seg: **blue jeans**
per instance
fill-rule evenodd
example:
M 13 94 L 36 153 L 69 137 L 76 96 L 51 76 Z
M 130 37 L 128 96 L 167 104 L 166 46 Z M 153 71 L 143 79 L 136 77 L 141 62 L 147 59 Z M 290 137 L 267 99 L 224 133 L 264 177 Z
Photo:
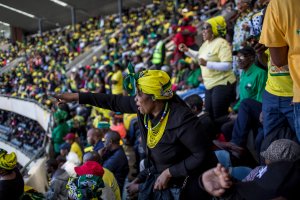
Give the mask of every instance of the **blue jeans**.
M 225 150 L 218 150 L 214 151 L 214 152 L 217 158 L 219 163 L 224 167 L 228 169 L 228 168 L 232 166 L 232 165 L 229 152 Z
M 229 171 L 232 177 L 233 177 L 236 179 L 241 181 L 242 180 L 249 174 L 252 169 L 248 167 L 244 166 L 232 167 L 232 165 L 229 152 L 228 152 L 225 150 L 218 150 L 214 152 L 217 158 L 219 163 L 226 168 L 230 170 Z
M 300 103 L 294 103 L 294 119 L 295 129 L 296 135 L 298 139 L 299 144 L 300 142 Z
M 294 108 L 292 104 L 292 97 L 282 97 L 271 94 L 266 91 L 264 91 L 263 96 L 262 108 L 263 116 L 263 123 L 264 135 L 265 137 L 269 134 L 275 129 L 279 127 L 286 126 L 287 121 L 292 130 L 295 131 L 295 125 L 293 111 L 294 113 Z
M 231 169 L 231 173 L 230 171 L 231 176 L 235 178 L 240 181 L 242 181 L 252 170 L 251 168 L 244 166 L 240 166 L 236 167 L 232 167 Z
M 259 102 L 255 100 L 251 99 L 244 99 L 241 103 L 239 108 L 237 120 L 236 118 L 233 129 L 231 142 L 239 146 L 245 147 L 247 145 L 247 141 L 249 133 L 252 129 L 254 131 L 255 135 L 257 134 L 258 130 L 261 126 L 259 119 L 260 114 L 262 109 L 262 104 Z

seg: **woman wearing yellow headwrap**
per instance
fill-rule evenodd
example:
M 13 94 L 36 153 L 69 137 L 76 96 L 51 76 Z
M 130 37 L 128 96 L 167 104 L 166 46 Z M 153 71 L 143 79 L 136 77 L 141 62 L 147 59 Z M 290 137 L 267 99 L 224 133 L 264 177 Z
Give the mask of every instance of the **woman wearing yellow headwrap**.
M 179 97 L 173 94 L 171 87 L 170 78 L 166 72 L 159 70 L 146 70 L 134 75 L 134 67 L 130 67 L 128 76 L 124 81 L 130 93 L 136 92 L 135 96 L 112 95 L 97 93 L 68 93 L 57 95 L 56 98 L 61 102 L 65 102 L 78 101 L 82 104 L 88 104 L 112 110 L 116 112 L 127 113 L 137 113 L 138 123 L 143 148 L 147 152 L 148 160 L 146 168 L 127 188 L 129 195 L 139 192 L 139 199 L 143 199 L 146 197 L 152 199 L 159 199 L 158 195 L 166 195 L 171 193 L 161 191 L 170 191 L 169 188 L 178 193 L 184 182 L 187 181 L 182 195 L 183 199 L 206 199 L 206 194 L 199 188 L 197 183 L 198 175 L 216 162 L 216 159 L 209 149 L 211 144 L 206 138 L 206 133 L 196 117 Z M 165 196 L 165 199 L 171 199 L 171 196 Z M 138 192 L 135 188 L 141 188 Z
M 215 120 L 221 117 L 228 115 L 228 109 L 232 101 L 234 101 L 235 97 L 236 78 L 233 72 L 232 67 L 232 53 L 231 48 L 229 44 L 226 40 L 222 38 L 226 35 L 226 24 L 225 20 L 223 16 L 217 16 L 206 21 L 202 28 L 202 34 L 204 42 L 200 48 L 198 52 L 187 48 L 184 44 L 181 44 L 179 48 L 182 51 L 188 56 L 199 62 L 201 67 L 202 75 L 204 83 L 206 89 L 205 96 L 205 109 L 210 115 Z
M 13 152 L 9 154 L 4 150 L 0 148 L 0 199 L 18 199 L 22 196 L 24 188 L 24 182 L 21 174 L 16 166 L 17 164 L 17 158 L 15 153 Z

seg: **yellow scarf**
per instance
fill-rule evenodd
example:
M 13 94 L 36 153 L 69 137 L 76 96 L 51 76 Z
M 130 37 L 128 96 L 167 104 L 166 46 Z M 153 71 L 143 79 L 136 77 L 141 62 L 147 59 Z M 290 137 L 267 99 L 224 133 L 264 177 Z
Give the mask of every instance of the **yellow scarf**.
M 6 169 L 7 170 L 11 170 L 15 168 L 17 163 L 17 158 L 15 153 L 13 152 L 9 154 L 6 153 L 8 152 L 4 151 L 6 150 L 0 149 L 0 168 Z
M 155 99 L 160 99 L 160 100 L 164 99 L 168 99 L 172 98 L 173 94 L 171 87 L 171 83 L 169 75 L 165 72 L 161 70 L 147 70 L 140 72 L 139 77 L 137 80 L 137 85 L 142 92 L 146 94 L 154 95 Z
M 215 37 L 221 36 L 222 37 L 226 35 L 226 22 L 224 17 L 222 16 L 219 16 L 211 18 L 206 21 L 208 23 L 212 26 L 212 30 Z

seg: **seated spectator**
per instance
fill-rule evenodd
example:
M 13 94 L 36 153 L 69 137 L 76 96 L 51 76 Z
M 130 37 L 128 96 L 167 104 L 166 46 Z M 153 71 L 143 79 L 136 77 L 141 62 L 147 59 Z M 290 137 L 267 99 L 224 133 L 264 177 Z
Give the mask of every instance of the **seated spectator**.
M 231 179 L 229 172 L 218 163 L 217 167 L 207 171 L 199 178 L 199 185 L 213 196 L 229 199 L 293 199 L 299 196 L 300 176 L 299 172 L 300 162 L 299 158 L 300 156 L 300 147 L 296 142 L 284 139 L 282 140 L 278 140 L 273 142 L 266 151 L 262 152 L 261 154 L 266 160 L 266 166 L 260 167 L 253 170 L 243 182 L 238 182 Z
M 102 167 L 98 162 L 92 161 L 86 161 L 82 166 L 76 167 L 75 166 L 75 171 L 78 177 L 74 178 L 70 178 L 67 184 L 68 195 L 70 199 L 75 200 L 95 199 L 96 200 L 101 199 L 102 191 L 104 187 L 104 183 L 102 178 L 104 173 L 104 171 Z
M 283 161 L 271 164 L 265 170 L 261 172 L 260 176 L 256 177 L 253 181 L 245 182 L 238 182 L 234 183 L 230 178 L 230 176 L 227 170 L 219 164 L 214 168 L 207 171 L 201 176 L 199 178 L 199 185 L 204 189 L 210 194 L 216 197 L 224 198 L 229 200 L 244 199 L 293 199 L 299 195 L 298 189 L 300 185 L 300 178 L 299 169 L 300 161 L 298 160 L 294 162 Z
M 228 117 L 228 121 L 221 127 L 221 131 L 226 135 L 231 135 L 234 123 L 237 117 L 239 107 L 242 101 L 247 98 L 253 99 L 261 103 L 262 101 L 262 94 L 264 90 L 266 82 L 267 76 L 267 72 L 254 64 L 255 58 L 255 51 L 250 47 L 244 47 L 238 51 L 237 58 L 238 67 L 242 70 L 240 77 L 239 87 L 238 90 L 239 95 L 239 99 L 233 107 L 231 112 Z
M 127 157 L 121 145 L 120 147 L 120 142 L 121 138 L 119 134 L 117 132 L 113 131 L 109 131 L 105 136 L 105 147 L 99 151 L 99 153 L 102 158 L 103 163 L 103 167 L 104 167 L 110 170 L 115 176 L 118 182 L 121 191 L 123 191 L 124 184 L 129 171 L 129 167 Z
M 74 167 L 79 166 L 81 163 L 80 159 L 79 159 L 77 154 L 73 152 L 69 152 L 69 153 L 66 158 L 66 162 L 63 164 L 61 168 L 65 170 L 69 175 L 71 177 L 76 177 L 76 172 L 74 171 Z
M 226 140 L 230 142 L 223 142 L 216 140 L 213 141 L 216 146 L 222 149 L 224 149 L 230 151 L 239 158 L 243 153 L 247 145 L 247 142 L 248 136 L 251 130 L 253 131 L 255 137 L 258 135 L 259 131 L 262 131 L 262 124 L 260 120 L 260 116 L 262 111 L 262 104 L 259 102 L 252 99 L 246 99 L 241 102 L 239 110 L 239 113 L 236 120 L 235 120 L 233 129 L 232 134 L 228 135 L 225 135 Z M 257 151 L 260 147 L 260 145 L 256 145 L 256 146 Z
M 70 152 L 72 152 L 76 153 L 78 157 L 80 160 L 81 162 L 82 160 L 83 155 L 80 145 L 74 140 L 76 139 L 76 135 L 73 133 L 68 133 L 63 139 L 68 143 L 71 145 Z
M 60 156 L 61 156 L 65 158 L 66 158 L 66 157 L 70 151 L 71 147 L 71 145 L 70 144 L 66 142 L 67 143 L 62 143 L 64 144 L 60 145 Z
M 104 147 L 104 142 L 103 144 L 102 140 L 105 134 L 109 128 L 110 126 L 108 122 L 99 122 L 98 125 L 99 128 L 93 128 L 88 130 L 87 135 L 87 140 L 88 144 L 92 146 L 92 148 L 88 147 L 87 146 L 84 150 L 85 152 L 94 151 L 98 151 Z
M 46 166 L 47 172 L 50 176 L 50 179 L 49 188 L 45 195 L 46 199 L 49 200 L 61 200 L 66 199 L 68 195 L 66 187 L 68 180 L 69 176 L 67 172 L 59 167 L 57 160 L 53 159 L 49 159 L 46 163 Z
M 300 157 L 300 145 L 295 142 L 291 140 L 285 139 L 280 139 L 273 142 L 272 142 L 270 146 L 264 151 L 260 153 L 261 157 L 263 157 L 265 164 L 266 165 L 256 167 L 256 168 L 251 171 L 250 174 L 242 181 L 250 181 L 254 180 L 257 175 L 268 165 L 272 163 L 284 161 L 289 161 L 293 162 L 299 159 Z
M 199 119 L 204 126 L 205 130 L 206 130 L 205 133 L 209 133 L 209 135 L 208 137 L 212 140 L 216 138 L 217 132 L 217 131 L 212 120 L 211 119 L 208 113 L 204 112 L 203 113 L 202 107 L 203 109 L 203 101 L 201 97 L 198 97 L 200 96 L 195 94 L 190 96 L 185 99 L 185 102 L 189 107 L 192 111 Z
M 240 106 L 241 101 L 247 98 L 250 98 L 260 102 L 262 102 L 262 93 L 265 87 L 265 85 L 267 77 L 267 72 L 258 67 L 255 63 L 254 64 L 256 54 L 253 48 L 249 47 L 244 47 L 238 51 L 237 58 L 237 62 L 239 67 L 242 71 L 240 78 L 239 91 L 239 98 L 238 102 L 234 105 L 233 110 L 233 111 L 238 112 L 239 104 Z
M 19 199 L 22 195 L 24 190 L 24 183 L 23 178 L 19 171 L 17 167 L 17 158 L 15 153 L 13 152 L 9 154 L 4 150 L 0 148 L 0 199 L 8 199 L 15 200 Z
M 119 187 L 116 179 L 112 172 L 108 170 L 109 169 L 103 167 L 104 171 L 103 179 L 105 186 L 105 187 L 103 190 L 103 195 L 102 193 L 103 199 L 108 200 L 113 199 L 117 200 L 121 200 L 121 196 Z M 84 163 L 88 161 L 95 161 L 99 163 L 101 160 L 101 158 L 98 152 L 92 151 L 94 152 L 89 152 L 85 154 L 84 153 L 83 160 Z M 110 193 L 112 192 L 113 194 Z

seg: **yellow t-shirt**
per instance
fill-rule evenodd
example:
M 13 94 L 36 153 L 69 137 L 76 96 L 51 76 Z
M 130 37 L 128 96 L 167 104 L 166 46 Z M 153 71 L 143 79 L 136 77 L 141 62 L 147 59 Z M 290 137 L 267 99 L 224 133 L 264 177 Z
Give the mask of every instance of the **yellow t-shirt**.
M 202 45 L 199 50 L 199 55 L 207 61 L 218 62 L 232 62 L 232 53 L 231 48 L 226 40 L 222 38 L 217 38 L 211 41 L 205 41 Z M 216 86 L 221 85 L 227 85 L 228 81 L 229 83 L 233 83 L 237 80 L 232 70 L 226 71 L 220 71 L 209 69 L 205 66 L 201 66 L 202 75 L 204 83 L 206 89 L 211 89 Z
M 115 195 L 116 200 L 121 200 L 120 190 L 117 182 L 115 178 L 113 173 L 109 170 L 105 168 L 103 168 L 104 170 L 104 174 L 102 178 L 103 178 L 103 182 L 111 188 Z
M 79 159 L 80 159 L 80 160 L 82 163 L 83 155 L 81 148 L 77 142 L 73 142 L 71 146 L 70 152 L 73 152 L 77 154 Z
M 288 58 L 289 69 L 293 82 L 293 86 L 294 102 L 300 102 L 300 72 L 299 74 L 300 66 L 300 14 L 299 16 L 300 0 L 272 0 L 269 4 L 266 12 L 260 42 L 268 47 L 282 47 L 287 46 L 289 47 Z
M 112 94 L 122 94 L 123 92 L 123 78 L 122 73 L 119 69 L 119 71 L 115 72 L 112 76 L 111 80 L 113 81 L 117 81 L 117 83 L 116 84 L 112 84 Z
M 293 82 L 290 75 L 288 66 L 279 67 L 271 65 L 271 62 L 269 58 L 269 60 L 268 65 L 268 77 L 265 89 L 270 93 L 277 96 L 288 97 L 292 97 L 293 95 Z M 270 54 L 268 49 L 266 52 L 268 56 L 270 58 Z

